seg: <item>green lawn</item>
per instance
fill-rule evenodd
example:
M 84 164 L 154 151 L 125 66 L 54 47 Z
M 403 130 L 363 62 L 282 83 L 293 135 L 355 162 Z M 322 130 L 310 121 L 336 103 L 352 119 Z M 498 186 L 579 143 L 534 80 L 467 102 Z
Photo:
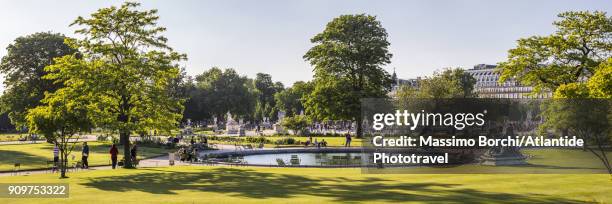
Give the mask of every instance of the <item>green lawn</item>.
M 0 142 L 9 141 L 18 141 L 19 138 L 24 136 L 28 134 L 9 133 L 3 133 L 1 134 L 0 135 Z
M 12 199 L 0 198 L 0 203 L 85 203 L 93 201 L 97 203 L 251 203 L 257 202 L 276 203 L 293 203 L 364 202 L 371 203 L 382 202 L 393 203 L 410 201 L 421 203 L 527 203 L 553 203 L 612 202 L 612 188 L 610 176 L 601 174 L 565 175 L 537 174 L 445 174 L 441 175 L 423 174 L 362 174 L 359 169 L 278 168 L 236 167 L 210 167 L 185 166 L 178 167 L 106 170 L 95 170 L 69 174 L 69 179 L 58 179 L 57 175 L 47 174 L 24 176 L 0 177 L 0 183 L 17 183 L 38 182 L 42 183 L 65 182 L 70 183 L 70 197 L 49 199 Z
M 13 170 L 14 163 L 21 163 L 21 169 L 35 169 L 46 168 L 46 161 L 53 161 L 53 145 L 46 143 L 40 143 L 38 144 L 26 144 L 4 145 L 0 145 L 0 171 L 8 171 Z M 98 165 L 110 165 L 110 160 L 109 150 L 111 142 L 101 143 L 103 142 L 88 142 L 90 149 L 89 163 L 91 166 Z M 139 147 L 138 152 L 139 158 L 149 157 L 164 154 L 169 151 L 167 149 L 159 148 Z M 79 142 L 71 154 L 75 156 L 75 160 L 81 160 L 81 153 L 82 143 Z M 69 155 L 69 165 L 76 161 L 73 161 Z M 118 148 L 122 154 L 122 146 Z

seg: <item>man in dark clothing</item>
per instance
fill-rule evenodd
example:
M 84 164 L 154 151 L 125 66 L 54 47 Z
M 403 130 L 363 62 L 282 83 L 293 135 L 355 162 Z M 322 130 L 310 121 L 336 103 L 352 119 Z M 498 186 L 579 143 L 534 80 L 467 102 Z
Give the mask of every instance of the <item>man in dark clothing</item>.
M 350 147 L 351 141 L 352 139 L 350 134 L 348 132 L 346 135 L 345 147 Z
M 115 169 L 117 164 L 117 160 L 118 150 L 115 144 L 112 144 L 112 146 L 110 150 L 112 165 L 112 169 Z
M 136 163 L 137 153 L 137 148 L 136 144 L 134 144 L 130 152 L 131 156 L 131 159 L 134 164 Z
M 86 141 L 85 143 L 84 141 L 83 145 L 82 154 L 82 167 L 83 169 L 87 169 L 88 167 L 88 160 L 89 152 L 89 148 Z

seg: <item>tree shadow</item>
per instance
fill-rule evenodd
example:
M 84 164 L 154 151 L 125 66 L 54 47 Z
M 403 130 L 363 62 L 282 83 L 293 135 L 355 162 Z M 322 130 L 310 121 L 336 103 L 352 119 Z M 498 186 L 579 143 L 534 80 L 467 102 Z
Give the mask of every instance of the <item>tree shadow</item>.
M 230 196 L 253 198 L 259 199 L 270 198 L 291 198 L 300 195 L 313 196 L 329 198 L 339 202 L 353 202 L 382 201 L 391 202 L 412 201 L 461 203 L 465 202 L 478 203 L 487 202 L 510 203 L 525 202 L 548 203 L 581 203 L 577 201 L 551 198 L 544 195 L 534 194 L 516 194 L 488 192 L 465 188 L 458 184 L 450 184 L 430 182 L 420 183 L 411 183 L 393 180 L 389 180 L 373 177 L 354 179 L 344 177 L 326 178 L 316 178 L 285 174 L 260 172 L 247 169 L 217 168 L 198 172 L 177 172 L 168 170 L 150 169 L 140 169 L 146 172 L 130 175 L 126 175 L 96 178 L 91 178 L 83 185 L 106 191 L 122 192 L 127 191 L 138 191 L 156 194 L 177 194 L 176 191 L 184 190 L 221 193 Z
M 7 150 L 0 150 L 0 164 L 5 164 L 12 165 L 15 163 L 21 163 L 21 165 L 28 164 L 36 162 L 43 162 L 49 160 L 49 158 L 44 157 L 27 153 L 26 152 Z
M 607 173 L 607 171 L 603 165 L 603 163 L 601 167 L 595 167 L 593 166 L 589 167 L 585 166 L 581 167 L 571 166 L 560 166 L 556 165 L 536 164 L 526 164 L 528 165 L 521 166 L 519 167 L 536 168 L 560 170 L 596 170 L 601 172 L 602 173 Z M 559 173 L 569 173 L 565 171 L 564 171 L 560 171 Z M 572 171 L 575 173 L 579 173 L 582 171 Z M 589 171 L 586 173 L 590 173 L 594 171 Z M 572 173 L 572 172 L 568 172 L 570 173 Z

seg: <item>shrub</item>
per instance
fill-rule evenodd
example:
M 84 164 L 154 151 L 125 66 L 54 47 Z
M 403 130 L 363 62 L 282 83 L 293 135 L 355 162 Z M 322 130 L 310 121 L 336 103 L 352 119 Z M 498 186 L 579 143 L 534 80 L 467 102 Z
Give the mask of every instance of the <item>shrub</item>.
M 264 143 L 269 143 L 271 142 L 264 137 L 265 136 L 261 136 L 259 137 L 247 137 L 246 140 L 248 143 L 259 143 L 257 144 Z
M 294 134 L 298 135 L 306 130 L 306 129 L 311 123 L 306 116 L 302 115 L 295 115 L 297 116 L 289 117 L 285 117 L 282 122 L 281 125 L 286 128 L 294 131 Z
M 277 145 L 290 145 L 297 144 L 295 139 L 290 137 L 285 137 L 287 138 L 283 138 L 275 141 L 274 143 Z

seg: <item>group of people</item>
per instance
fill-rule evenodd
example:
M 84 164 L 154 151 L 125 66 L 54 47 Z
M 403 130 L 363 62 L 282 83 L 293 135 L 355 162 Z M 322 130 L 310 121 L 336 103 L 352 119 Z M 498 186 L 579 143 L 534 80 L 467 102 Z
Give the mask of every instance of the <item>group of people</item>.
M 314 140 L 314 143 L 312 138 L 313 137 L 309 136 L 309 139 L 306 141 L 305 146 L 310 146 L 311 144 L 316 147 L 319 148 L 323 147 L 327 147 L 327 141 L 324 140 L 326 139 L 323 139 L 319 142 L 316 137 Z
M 89 159 L 90 149 L 88 145 L 87 142 L 84 142 L 83 145 L 81 152 L 81 168 L 85 169 L 89 169 L 88 157 Z M 119 152 L 117 146 L 113 143 L 109 151 L 111 158 L 112 168 L 115 169 L 118 163 L 118 156 Z M 53 161 L 54 165 L 52 171 L 56 171 L 59 164 L 60 151 L 58 146 L 57 143 L 54 147 L 53 152 Z M 137 154 L 137 146 L 135 143 L 130 150 L 131 160 L 131 161 L 136 162 Z M 72 155 L 73 159 L 74 161 L 74 155 L 73 157 Z
M 112 169 L 115 169 L 118 163 L 118 154 L 119 152 L 117 146 L 116 148 L 116 144 L 112 144 L 111 148 L 110 148 L 109 152 L 111 156 L 111 161 Z M 135 143 L 130 150 L 130 155 L 132 163 L 136 163 L 137 161 L 137 146 Z
M 323 138 L 320 142 L 315 138 L 313 143 L 313 139 L 312 136 L 309 136 L 308 140 L 306 141 L 305 146 L 309 146 L 312 145 L 318 148 L 323 147 L 327 147 L 327 142 Z M 352 137 L 351 135 L 347 133 L 345 136 L 345 141 L 344 146 L 346 147 L 350 147 L 352 139 Z
M 178 154 L 182 162 L 196 162 L 198 159 L 198 148 L 197 148 L 193 145 L 192 145 L 188 147 L 182 147 L 178 150 Z

